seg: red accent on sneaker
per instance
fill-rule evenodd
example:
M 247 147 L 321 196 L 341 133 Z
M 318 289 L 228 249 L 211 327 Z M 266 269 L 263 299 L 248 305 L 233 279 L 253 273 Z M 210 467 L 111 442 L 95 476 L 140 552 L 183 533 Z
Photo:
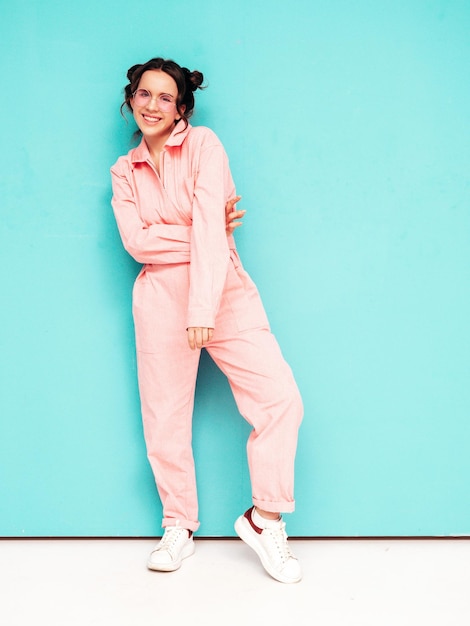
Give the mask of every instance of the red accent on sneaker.
M 247 510 L 244 514 L 244 516 L 248 521 L 255 532 L 261 535 L 263 531 L 264 530 L 255 525 L 252 519 L 252 513 L 254 509 L 253 505 L 251 508 Z

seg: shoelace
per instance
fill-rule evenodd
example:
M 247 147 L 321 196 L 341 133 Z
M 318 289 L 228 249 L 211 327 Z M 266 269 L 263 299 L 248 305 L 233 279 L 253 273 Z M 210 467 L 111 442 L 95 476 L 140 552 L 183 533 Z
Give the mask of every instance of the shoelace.
M 172 527 L 171 528 L 167 527 L 158 547 L 158 550 L 164 550 L 172 553 L 172 550 L 178 542 L 186 538 L 187 532 L 184 528 Z
M 279 557 L 282 563 L 286 562 L 291 558 L 296 558 L 291 551 L 287 542 L 288 537 L 285 531 L 285 524 L 284 522 L 277 528 L 271 528 L 263 530 L 263 534 L 266 533 L 272 538 L 276 553 L 275 555 Z

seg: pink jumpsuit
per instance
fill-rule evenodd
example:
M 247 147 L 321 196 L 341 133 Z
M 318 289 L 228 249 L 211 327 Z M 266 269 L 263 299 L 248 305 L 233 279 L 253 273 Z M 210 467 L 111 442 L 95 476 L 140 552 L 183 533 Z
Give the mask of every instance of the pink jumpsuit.
M 160 156 L 160 176 L 154 167 L 145 141 L 118 160 L 111 169 L 113 188 L 113 208 L 124 247 L 143 267 L 136 279 L 133 292 L 133 312 L 135 327 L 139 388 L 147 452 L 163 507 L 163 527 L 179 525 L 193 531 L 199 528 L 195 470 L 192 449 L 192 419 L 195 388 L 200 352 L 189 348 L 186 329 L 191 326 L 214 328 L 213 338 L 205 348 L 227 377 L 240 413 L 253 427 L 247 445 L 253 504 L 267 511 L 290 512 L 294 510 L 294 464 L 299 426 L 303 415 L 302 401 L 290 368 L 284 359 L 270 328 L 256 287 L 241 265 L 233 238 L 226 235 L 225 206 L 227 200 L 236 194 L 225 151 L 217 136 L 209 128 L 186 126 L 181 122 L 175 128 Z

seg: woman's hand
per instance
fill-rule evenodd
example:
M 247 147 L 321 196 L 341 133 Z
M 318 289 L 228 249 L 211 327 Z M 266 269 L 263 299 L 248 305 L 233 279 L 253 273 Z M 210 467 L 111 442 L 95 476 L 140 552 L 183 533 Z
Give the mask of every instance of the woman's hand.
M 200 349 L 207 343 L 212 339 L 213 332 L 213 328 L 195 327 L 190 327 L 187 329 L 188 335 L 188 340 L 189 346 L 192 350 L 196 349 Z
M 234 210 L 236 204 L 241 198 L 241 196 L 237 196 L 227 201 L 225 208 L 226 216 L 226 232 L 228 236 L 233 234 L 234 230 L 238 227 L 242 225 L 242 221 L 236 221 L 237 219 L 239 220 L 243 217 L 246 212 L 245 210 Z

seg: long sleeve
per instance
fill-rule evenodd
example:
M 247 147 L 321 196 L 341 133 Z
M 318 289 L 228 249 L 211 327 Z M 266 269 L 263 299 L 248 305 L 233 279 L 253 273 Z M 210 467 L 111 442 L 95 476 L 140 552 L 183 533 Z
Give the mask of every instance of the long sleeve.
M 226 200 L 236 194 L 228 166 L 228 160 L 222 145 L 216 139 L 201 150 L 194 190 L 192 219 L 190 277 L 190 286 L 187 327 L 214 327 L 216 316 L 225 282 L 230 254 L 228 239 L 226 235 L 225 206 Z
M 186 262 L 190 262 L 190 250 L 191 226 L 174 224 L 153 224 L 147 225 L 140 217 L 136 207 L 136 201 L 132 187 L 125 172 L 118 163 L 111 168 L 113 194 L 112 203 L 113 210 L 124 247 L 127 251 L 136 261 L 146 264 L 166 264 Z

